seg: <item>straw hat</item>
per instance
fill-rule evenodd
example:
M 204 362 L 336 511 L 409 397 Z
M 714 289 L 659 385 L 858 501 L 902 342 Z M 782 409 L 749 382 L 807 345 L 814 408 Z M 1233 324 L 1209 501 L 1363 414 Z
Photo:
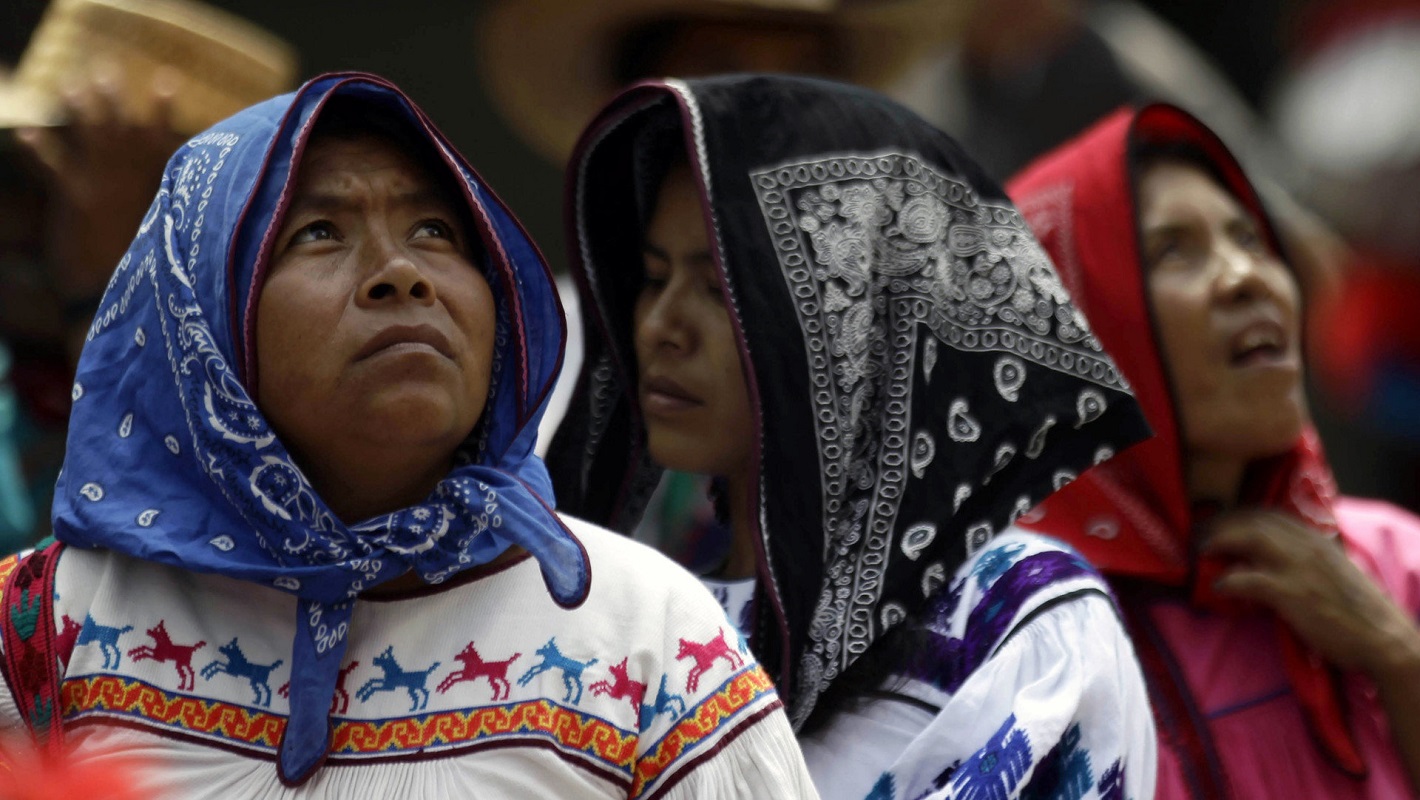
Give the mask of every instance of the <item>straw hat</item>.
M 63 124 L 61 95 L 64 85 L 97 67 L 116 66 L 124 78 L 119 92 L 128 112 L 140 118 L 149 111 L 139 105 L 145 101 L 155 73 L 166 68 L 175 78 L 173 124 L 182 133 L 195 133 L 249 105 L 288 89 L 296 77 L 296 54 L 290 45 L 251 23 L 193 0 L 52 0 L 12 76 L 0 76 L 0 128 Z
M 481 21 L 479 54 L 484 81 L 497 107 L 525 140 L 550 159 L 560 162 L 567 157 L 582 126 L 627 79 L 652 76 L 619 74 L 640 43 L 639 37 L 659 23 L 727 23 L 773 36 L 797 31 L 823 33 L 837 48 L 821 55 L 828 68 L 823 76 L 878 88 L 885 88 L 933 46 L 948 40 L 961 28 L 977 0 L 502 0 L 493 4 Z

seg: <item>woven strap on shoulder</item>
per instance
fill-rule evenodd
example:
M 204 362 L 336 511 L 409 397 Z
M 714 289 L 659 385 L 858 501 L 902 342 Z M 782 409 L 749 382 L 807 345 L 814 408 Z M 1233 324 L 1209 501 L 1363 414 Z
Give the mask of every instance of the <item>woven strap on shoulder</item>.
M 60 658 L 67 660 L 68 653 L 58 654 L 54 606 L 55 571 L 64 545 L 54 542 L 4 566 L 13 566 L 0 585 L 0 639 L 3 643 L 3 671 L 15 702 L 40 747 L 56 754 L 62 749 L 63 737 L 60 710 Z

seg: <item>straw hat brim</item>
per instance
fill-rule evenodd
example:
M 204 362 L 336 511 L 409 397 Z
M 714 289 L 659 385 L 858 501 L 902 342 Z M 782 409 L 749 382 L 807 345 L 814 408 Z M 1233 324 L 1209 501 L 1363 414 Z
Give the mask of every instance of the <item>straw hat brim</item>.
M 289 89 L 296 78 L 296 52 L 288 43 L 250 22 L 194 0 L 52 0 L 12 76 L 0 80 L 0 128 L 64 124 L 61 94 L 75 79 L 88 77 L 95 67 L 114 66 L 123 76 L 118 95 L 126 113 L 142 119 L 153 78 L 161 69 L 172 79 L 174 95 L 172 115 L 174 127 L 184 133 L 195 133 L 249 105 Z
M 559 164 L 568 157 L 581 128 L 620 87 L 616 71 L 621 47 L 633 31 L 661 19 L 722 21 L 771 24 L 777 27 L 800 25 L 830 26 L 845 52 L 833 54 L 842 70 L 825 76 L 875 88 L 885 88 L 930 48 L 950 38 L 964 22 L 976 0 L 654 0 L 505 0 L 494 4 L 481 19 L 478 53 L 483 80 L 493 101 L 513 128 L 540 153 Z

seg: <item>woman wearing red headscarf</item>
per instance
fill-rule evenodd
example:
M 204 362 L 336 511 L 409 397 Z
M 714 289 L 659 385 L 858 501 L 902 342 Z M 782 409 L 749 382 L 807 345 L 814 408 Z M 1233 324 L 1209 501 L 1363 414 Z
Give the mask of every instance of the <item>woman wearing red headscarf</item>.
M 1090 471 L 1033 511 L 1031 526 L 1069 541 L 1112 578 L 1150 684 L 1161 741 L 1158 798 L 1398 798 L 1415 796 L 1420 772 L 1420 519 L 1386 504 L 1340 497 L 1309 421 L 1302 386 L 1300 290 L 1256 193 L 1225 146 L 1198 121 L 1174 107 L 1158 105 L 1116 113 L 1027 168 L 1008 188 L 1136 392 L 1157 436 Z

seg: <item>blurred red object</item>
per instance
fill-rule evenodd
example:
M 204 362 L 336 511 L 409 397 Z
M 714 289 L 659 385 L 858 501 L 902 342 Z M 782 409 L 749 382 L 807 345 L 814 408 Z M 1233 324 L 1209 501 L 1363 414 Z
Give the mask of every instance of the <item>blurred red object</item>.
M 83 760 L 42 754 L 26 741 L 11 739 L 0 744 L 0 800 L 70 800 L 74 798 L 89 800 L 148 800 L 153 797 L 152 791 L 140 788 L 141 766 L 136 760 L 120 756 L 86 756 Z

